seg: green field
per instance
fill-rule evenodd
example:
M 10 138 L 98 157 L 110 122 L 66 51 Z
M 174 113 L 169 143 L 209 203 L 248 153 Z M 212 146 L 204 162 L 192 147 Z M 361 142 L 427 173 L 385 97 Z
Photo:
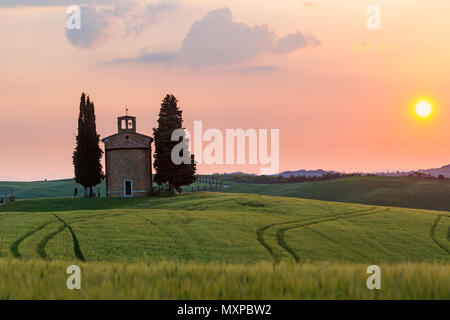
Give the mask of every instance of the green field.
M 246 193 L 333 201 L 388 206 L 450 211 L 450 179 L 430 179 L 418 177 L 357 176 L 325 181 L 296 183 L 272 184 L 256 184 L 238 183 L 228 180 L 222 180 L 227 187 L 220 191 L 227 193 Z M 75 184 L 72 179 L 41 182 L 0 182 L 0 192 L 9 192 L 12 188 L 18 199 L 53 198 L 73 196 L 73 190 L 76 185 L 81 195 L 82 187 Z M 197 183 L 183 188 L 188 191 L 197 190 Z M 99 186 L 102 197 L 106 194 L 104 182 Z M 201 190 L 206 187 L 209 192 L 209 184 L 200 185 Z
M 78 188 L 79 195 L 83 195 L 83 187 L 75 183 L 73 179 L 65 179 L 63 180 L 40 181 L 28 182 L 14 182 L 0 181 L 0 193 L 6 192 L 9 196 L 12 193 L 19 199 L 53 198 L 73 196 L 75 187 Z M 97 194 L 99 187 L 101 196 L 106 196 L 105 180 L 102 184 L 94 188 L 94 190 Z
M 356 176 L 325 181 L 276 184 L 256 184 L 238 183 L 230 181 L 223 182 L 230 186 L 223 191 L 226 192 L 252 193 L 277 196 L 292 197 L 354 203 L 359 203 L 375 205 L 450 211 L 450 179 L 433 179 L 407 176 L 401 177 L 377 176 Z
M 0 209 L 0 273 L 6 274 L 14 269 L 13 275 L 0 285 L 0 298 L 37 297 L 72 297 L 64 289 L 53 290 L 53 280 L 65 277 L 63 265 L 80 264 L 89 274 L 85 277 L 94 283 L 104 283 L 105 291 L 99 291 L 98 287 L 86 285 L 79 298 L 120 298 L 127 291 L 114 281 L 125 281 L 129 276 L 128 267 L 137 274 L 129 280 L 136 285 L 128 290 L 131 298 L 301 298 L 305 297 L 348 298 L 450 298 L 450 215 L 448 212 L 364 205 L 247 194 L 207 193 L 200 192 L 172 197 L 155 197 L 139 199 L 51 199 L 18 201 Z M 376 263 L 389 275 L 382 290 L 376 295 L 365 287 L 365 267 Z M 146 291 L 146 282 L 137 280 L 148 272 L 149 281 L 164 272 L 165 267 L 175 270 L 167 280 L 177 288 L 160 286 Z M 46 270 L 33 282 L 26 274 L 34 267 Z M 29 291 L 9 290 L 19 282 L 26 287 L 27 281 L 34 283 Z M 228 282 L 243 278 L 247 279 L 240 291 Z M 62 274 L 54 275 L 47 272 L 61 266 Z M 215 282 L 212 276 L 222 270 L 220 281 Z M 332 277 L 333 272 L 339 275 L 335 280 L 324 280 Z M 105 280 L 101 276 L 101 270 L 105 270 Z M 292 283 L 308 287 L 297 288 Z M 223 292 L 218 286 L 224 284 Z M 117 296 L 110 295 L 117 290 Z
M 9 195 L 14 195 L 18 200 L 31 199 L 50 198 L 73 197 L 74 192 L 74 188 L 78 188 L 78 192 L 79 196 L 83 196 L 84 188 L 72 179 L 63 179 L 61 180 L 38 181 L 28 182 L 16 182 L 0 181 L 0 195 L 5 192 Z M 199 186 L 201 191 L 210 191 L 210 184 L 200 184 L 194 183 L 191 185 L 182 187 L 186 192 L 197 191 Z M 104 180 L 100 185 L 94 187 L 93 190 L 98 196 L 98 191 L 100 191 L 101 198 L 106 196 L 106 184 Z M 157 189 L 158 187 L 155 183 L 153 188 Z
M 144 263 L 106 263 L 102 262 L 78 263 L 82 271 L 82 289 L 70 291 L 66 287 L 67 275 L 65 271 L 70 262 L 54 261 L 50 262 L 11 260 L 0 259 L 0 278 L 8 280 L 0 282 L 0 299 L 197 299 L 288 299 L 292 300 L 307 299 L 450 299 L 448 279 L 449 275 L 448 265 L 423 263 L 417 264 L 381 264 L 382 276 L 381 290 L 368 290 L 365 285 L 367 277 L 366 271 L 367 265 L 361 264 L 296 264 L 282 263 L 274 267 L 271 263 L 260 263 L 249 265 L 184 263 L 162 262 L 154 264 Z

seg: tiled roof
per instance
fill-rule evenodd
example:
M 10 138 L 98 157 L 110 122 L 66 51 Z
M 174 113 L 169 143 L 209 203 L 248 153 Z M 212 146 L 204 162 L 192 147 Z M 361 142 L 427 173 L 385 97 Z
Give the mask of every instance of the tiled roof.
M 112 149 L 147 149 L 151 147 L 150 145 L 153 140 L 152 138 L 138 133 L 131 133 L 125 132 L 117 134 L 101 139 L 105 144 L 105 150 Z

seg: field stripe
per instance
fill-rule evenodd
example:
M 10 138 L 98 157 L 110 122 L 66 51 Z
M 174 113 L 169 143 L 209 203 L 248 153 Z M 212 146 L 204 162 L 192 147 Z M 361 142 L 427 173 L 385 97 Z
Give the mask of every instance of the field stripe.
M 76 257 L 80 260 L 84 262 L 86 261 L 80 247 L 78 239 L 76 236 L 76 235 L 71 226 L 66 223 L 65 221 L 55 214 L 55 217 L 59 219 L 70 232 L 72 236 L 74 248 L 74 253 Z
M 19 245 L 27 238 L 30 236 L 46 227 L 48 225 L 52 223 L 54 223 L 54 221 L 49 221 L 43 224 L 42 224 L 36 228 L 25 234 L 12 243 L 10 247 L 10 250 L 14 257 L 19 258 L 21 257 L 21 255 L 18 249 Z
M 279 262 L 281 260 L 280 259 L 273 249 L 264 239 L 264 233 L 269 229 L 273 227 L 289 224 L 291 224 L 303 222 L 307 222 L 309 221 L 301 220 L 292 220 L 294 221 L 290 221 L 270 224 L 262 227 L 257 230 L 257 240 L 268 252 L 271 256 L 275 264 Z M 327 218 L 340 216 L 364 212 L 369 212 L 373 211 L 377 209 L 376 207 L 373 208 L 361 210 L 357 210 L 350 212 L 343 212 L 331 215 L 327 217 Z M 312 220 L 315 221 L 317 220 Z
M 19 251 L 19 247 L 22 242 L 35 233 L 45 228 L 47 225 L 52 224 L 58 222 L 56 221 L 49 221 L 28 232 L 23 235 L 11 244 L 10 248 L 10 252 L 12 253 L 14 257 L 19 258 L 23 257 L 22 256 Z M 30 214 L 30 213 L 14 213 L 10 215 L 19 215 Z M 78 221 L 85 220 L 88 218 L 82 218 L 73 221 Z M 94 218 L 101 214 L 98 214 L 93 217 L 88 217 L 90 218 Z M 9 217 L 9 215 L 5 215 L 4 217 Z M 108 217 L 110 216 L 112 215 L 108 215 Z
M 450 227 L 449 225 L 447 232 L 447 241 L 450 241 Z M 445 215 L 444 213 L 443 217 L 446 218 L 450 218 L 450 215 Z
M 75 257 L 82 261 L 86 261 L 82 253 L 80 248 L 78 239 L 73 231 L 73 229 L 59 217 L 55 214 L 54 216 L 63 223 L 63 227 L 61 227 L 56 231 L 52 233 L 47 235 L 38 245 L 38 253 L 41 257 L 45 259 L 49 259 L 46 253 L 45 248 L 49 240 L 61 232 L 67 227 L 71 233 L 73 241 L 74 247 L 74 251 Z M 95 216 L 91 216 L 82 218 L 74 219 L 71 223 L 73 224 L 81 222 L 88 221 L 98 218 L 106 218 L 119 215 L 120 214 L 96 214 Z
M 65 229 L 65 225 L 64 224 L 55 231 L 51 233 L 46 235 L 38 244 L 36 250 L 38 254 L 42 258 L 46 260 L 50 260 L 45 250 L 45 248 L 49 240 Z
M 178 239 L 174 234 L 168 231 L 152 221 L 146 217 L 142 215 L 134 214 L 137 216 L 142 218 L 149 223 L 166 234 L 173 240 L 177 243 L 180 249 L 184 252 L 185 252 L 188 257 L 188 258 L 192 258 L 192 254 L 188 251 L 188 249 L 184 244 L 184 243 L 179 240 Z
M 48 225 L 53 224 L 58 222 L 58 220 L 54 221 L 49 221 L 28 232 L 19 238 L 10 245 L 10 250 L 14 257 L 18 258 L 22 257 L 18 249 L 20 244 L 26 239 L 35 233 L 43 229 Z M 59 227 L 56 231 L 49 234 L 39 243 L 37 247 L 37 251 L 38 255 L 45 259 L 49 259 L 47 254 L 45 250 L 45 247 L 49 240 L 59 233 L 63 231 L 65 226 L 61 229 Z M 97 214 L 93 216 L 83 218 L 79 218 L 72 221 L 74 223 L 80 222 L 88 220 L 97 218 L 99 215 L 101 218 L 105 218 L 118 215 L 119 214 L 111 214 L 105 215 L 101 214 Z
M 440 221 L 443 215 L 438 215 L 438 216 L 431 228 L 430 232 L 430 236 L 436 245 L 443 250 L 448 254 L 450 254 L 450 250 L 448 249 L 437 240 L 435 236 L 435 232 L 436 228 Z M 450 234 L 450 226 L 449 228 L 449 232 Z M 447 238 L 449 237 L 449 234 L 448 233 Z
M 347 250 L 363 258 L 368 259 L 369 259 L 369 257 L 351 248 L 352 247 L 345 246 L 340 243 L 334 239 L 324 234 L 317 230 L 315 230 L 311 228 L 305 227 L 308 230 L 315 233 L 321 237 L 339 246 L 343 247 Z
M 279 258 L 278 257 L 275 253 L 272 247 L 265 242 L 264 237 L 264 232 L 268 229 L 275 226 L 282 224 L 291 223 L 295 223 L 292 221 L 290 222 L 280 223 L 270 224 L 272 225 L 267 225 L 257 230 L 257 241 L 268 251 L 274 262 L 274 263 L 278 263 L 279 262 Z
M 390 210 L 389 208 L 389 209 L 372 212 L 375 210 L 366 211 L 363 213 L 341 215 L 336 217 L 326 219 L 322 219 L 309 222 L 284 228 L 277 231 L 276 236 L 278 244 L 293 257 L 296 262 L 300 262 L 300 258 L 294 250 L 289 246 L 285 240 L 285 233 L 290 230 L 294 229 L 301 228 L 312 225 L 334 221 L 341 219 L 351 218 L 369 215 L 385 212 Z

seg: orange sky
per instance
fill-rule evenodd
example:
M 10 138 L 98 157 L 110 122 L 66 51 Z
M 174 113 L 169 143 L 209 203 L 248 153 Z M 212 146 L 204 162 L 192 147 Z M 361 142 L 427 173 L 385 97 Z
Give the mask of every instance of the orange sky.
M 368 171 L 438 167 L 450 163 L 450 116 L 449 105 L 450 43 L 448 39 L 450 4 L 449 0 L 370 0 L 315 1 L 287 0 L 179 1 L 172 6 L 156 1 L 143 1 L 142 5 L 151 5 L 148 16 L 135 16 L 123 9 L 112 16 L 100 16 L 109 23 L 88 46 L 79 46 L 65 34 L 66 6 L 12 7 L 0 3 L 0 83 L 1 127 L 0 180 L 28 180 L 73 177 L 71 158 L 75 140 L 79 98 L 82 90 L 90 94 L 96 106 L 98 132 L 103 137 L 116 132 L 116 117 L 122 115 L 126 104 L 136 117 L 138 132 L 150 135 L 156 123 L 160 102 L 166 93 L 172 93 L 179 98 L 187 128 L 191 130 L 194 120 L 202 120 L 204 128 L 255 128 L 280 129 L 280 171 L 317 168 L 350 171 Z M 321 45 L 310 44 L 297 48 L 276 48 L 279 39 L 299 31 L 306 37 L 313 36 Z M 414 104 L 424 96 L 433 103 L 434 111 L 431 119 L 419 120 L 413 113 Z M 376 3 L 381 9 L 381 30 L 368 30 L 366 7 Z M 202 166 L 198 167 L 200 173 L 244 171 L 259 172 L 256 166 Z M 228 46 L 233 54 L 209 56 L 202 47 L 212 45 Z M 154 53 L 166 53 L 175 60 L 149 61 L 135 60 Z M 215 34 L 210 38 L 195 34 L 193 25 Z M 234 31 L 229 38 L 220 33 L 224 23 Z M 127 28 L 142 20 L 138 32 L 126 32 Z M 186 37 L 199 46 L 192 48 L 182 44 Z M 28 2 L 24 0 L 5 1 L 11 3 Z M 232 20 L 226 20 L 228 12 L 232 13 Z M 234 61 L 223 61 L 233 56 Z

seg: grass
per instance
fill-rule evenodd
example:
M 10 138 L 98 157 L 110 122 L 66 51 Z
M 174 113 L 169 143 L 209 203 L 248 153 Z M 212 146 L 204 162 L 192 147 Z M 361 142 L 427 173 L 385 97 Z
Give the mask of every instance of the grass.
M 417 177 L 359 176 L 332 180 L 315 182 L 272 184 L 254 184 L 238 183 L 230 181 L 223 182 L 230 186 L 222 191 L 224 192 L 237 193 L 248 193 L 268 195 L 301 198 L 364 204 L 386 206 L 450 211 L 450 203 L 449 199 L 450 189 L 450 179 L 432 179 Z
M 447 265 L 425 263 L 415 264 L 393 264 L 381 265 L 381 290 L 368 290 L 366 286 L 367 276 L 366 271 L 367 265 L 359 264 L 301 264 L 282 263 L 274 267 L 269 263 L 260 263 L 252 265 L 230 264 L 210 264 L 161 262 L 154 264 L 142 263 L 107 263 L 101 262 L 77 263 L 81 268 L 81 290 L 67 290 L 66 283 L 68 275 L 64 272 L 71 262 L 45 262 L 37 260 L 0 260 L 0 278 L 7 281 L 0 281 L 0 299 L 450 299 L 449 270 Z
M 245 194 L 199 192 L 171 197 L 158 197 L 127 199 L 43 199 L 18 201 L 0 209 L 0 273 L 6 274 L 7 282 L 0 282 L 0 298 L 228 298 L 232 299 L 283 298 L 448 298 L 450 271 L 450 214 L 446 212 L 321 201 L 315 200 Z M 65 290 L 65 266 L 76 263 L 83 267 L 86 291 L 76 294 Z M 376 295 L 365 288 L 365 268 L 373 263 L 381 266 L 386 290 Z M 14 288 L 14 283 L 21 283 L 33 289 L 29 291 Z M 166 277 L 170 269 L 173 277 Z M 414 280 L 418 283 L 414 290 Z
M 12 182 L 0 181 L 0 194 L 5 192 L 9 195 L 12 193 L 19 199 L 53 198 L 73 196 L 74 188 L 77 187 L 79 196 L 83 196 L 84 188 L 80 185 L 76 184 L 73 179 L 66 179 L 62 180 L 43 181 L 25 182 Z M 101 196 L 106 196 L 105 180 L 98 186 L 94 187 L 94 191 L 97 193 L 99 187 L 100 189 Z
M 275 184 L 254 184 L 238 183 L 231 181 L 223 181 L 229 187 L 219 190 L 226 193 L 245 193 L 332 201 L 387 206 L 436 210 L 450 211 L 450 201 L 448 200 L 450 192 L 450 179 L 431 179 L 416 177 L 361 176 L 344 178 L 334 180 L 314 182 Z M 78 187 L 80 196 L 84 190 L 71 179 L 54 181 L 40 182 L 0 182 L 0 192 L 10 193 L 12 188 L 18 199 L 55 198 L 73 196 L 73 188 Z M 210 184 L 194 184 L 182 188 L 186 191 L 197 190 L 199 186 L 201 191 L 210 191 Z M 102 196 L 106 195 L 104 181 L 100 186 L 100 191 Z M 119 202 L 115 204 L 122 206 Z M 97 192 L 97 187 L 93 190 Z
M 194 193 L 171 198 L 161 197 L 134 199 L 70 199 L 18 201 L 0 209 L 0 257 L 13 257 L 55 259 L 66 259 L 81 258 L 90 261 L 132 261 L 144 260 L 151 263 L 166 260 L 180 262 L 225 263 L 254 263 L 266 261 L 320 262 L 325 261 L 353 263 L 450 262 L 449 254 L 448 229 L 450 225 L 450 215 L 444 212 L 361 205 L 256 195 L 209 193 Z

